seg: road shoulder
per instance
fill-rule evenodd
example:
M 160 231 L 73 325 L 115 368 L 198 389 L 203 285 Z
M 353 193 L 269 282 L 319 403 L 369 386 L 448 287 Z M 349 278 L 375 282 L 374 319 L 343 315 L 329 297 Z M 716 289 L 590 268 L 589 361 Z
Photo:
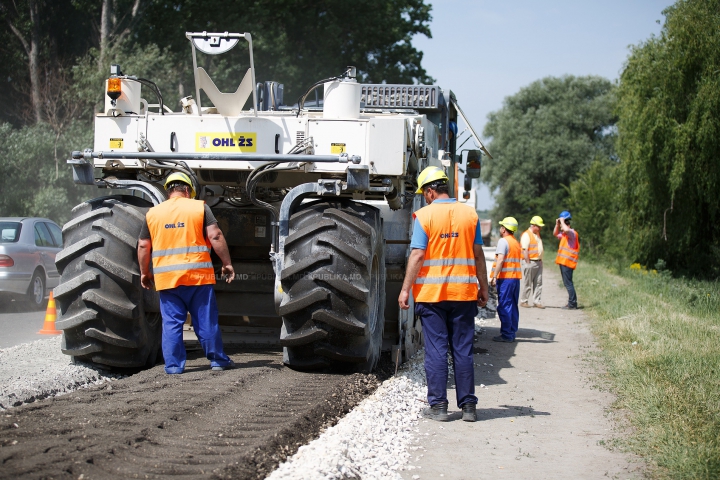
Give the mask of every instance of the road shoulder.
M 614 396 L 597 388 L 594 366 L 586 361 L 596 346 L 589 329 L 589 320 L 582 310 L 568 311 L 559 308 L 567 302 L 567 295 L 552 264 L 543 273 L 543 300 L 547 309 L 521 308 L 517 342 L 510 344 L 492 342 L 491 338 L 499 333 L 499 319 L 483 320 L 475 346 L 475 369 L 476 393 L 479 399 L 477 423 L 461 422 L 451 376 L 448 393 L 452 421 L 443 423 L 420 419 L 416 440 L 410 448 L 410 459 L 402 474 L 404 479 L 442 478 L 457 479 L 513 478 L 642 478 L 642 462 L 635 457 L 606 447 L 618 433 L 610 408 Z

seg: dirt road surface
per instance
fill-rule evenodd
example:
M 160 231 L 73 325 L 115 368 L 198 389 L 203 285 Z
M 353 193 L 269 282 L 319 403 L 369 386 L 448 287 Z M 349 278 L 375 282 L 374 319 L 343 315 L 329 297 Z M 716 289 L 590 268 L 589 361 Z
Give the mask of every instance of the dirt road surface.
M 587 363 L 587 353 L 595 348 L 584 310 L 567 311 L 559 308 L 567 302 L 567 291 L 562 287 L 556 265 L 548 264 L 544 271 L 543 299 L 546 309 L 520 308 L 519 329 L 515 343 L 497 343 L 490 340 L 499 333 L 499 319 L 485 320 L 483 330 L 476 343 L 475 368 L 476 394 L 479 398 L 477 423 L 463 422 L 455 401 L 455 389 L 448 389 L 452 421 L 445 423 L 421 420 L 417 440 L 411 451 L 410 469 L 401 473 L 404 479 L 560 479 L 642 478 L 642 465 L 640 461 L 618 451 L 611 451 L 605 446 L 617 433 L 609 408 L 613 396 L 595 387 L 595 364 Z
M 317 435 L 322 427 L 333 423 L 374 390 L 381 383 L 377 375 L 342 375 L 299 373 L 282 366 L 281 351 L 234 352 L 229 355 L 241 368 L 220 372 L 211 372 L 208 362 L 196 352 L 190 356 L 184 375 L 166 375 L 161 365 L 123 380 L 5 411 L 0 419 L 0 478 L 67 478 L 78 479 L 135 478 L 263 478 L 283 460 Z

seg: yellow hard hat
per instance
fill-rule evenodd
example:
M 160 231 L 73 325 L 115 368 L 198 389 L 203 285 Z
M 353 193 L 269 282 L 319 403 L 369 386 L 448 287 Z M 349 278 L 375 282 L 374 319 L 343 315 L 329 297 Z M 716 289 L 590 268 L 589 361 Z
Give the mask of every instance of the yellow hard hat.
M 536 225 L 542 227 L 544 227 L 544 223 L 542 218 L 539 216 L 535 216 L 530 220 L 530 224 L 532 225 Z
M 426 168 L 419 174 L 418 179 L 418 189 L 415 194 L 422 194 L 424 186 L 433 182 L 440 180 L 448 181 L 448 177 L 442 168 L 435 166 L 431 166 Z
M 518 226 L 518 224 L 517 220 L 513 217 L 506 217 L 498 223 L 504 227 L 508 230 L 513 233 L 517 230 Z
M 190 198 L 195 198 L 196 193 L 191 179 L 187 174 L 180 172 L 175 172 L 168 176 L 165 181 L 164 188 L 167 190 L 170 184 L 177 182 L 185 183 L 190 186 L 191 191 Z

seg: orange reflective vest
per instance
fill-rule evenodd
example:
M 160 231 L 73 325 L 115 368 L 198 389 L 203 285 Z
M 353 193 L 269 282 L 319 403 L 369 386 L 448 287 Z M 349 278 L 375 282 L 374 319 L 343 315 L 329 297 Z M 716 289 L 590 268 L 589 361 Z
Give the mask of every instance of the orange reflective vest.
M 563 265 L 572 269 L 576 268 L 579 255 L 579 250 L 580 246 L 579 241 L 579 234 L 575 231 L 576 241 L 576 248 L 571 248 L 569 244 L 567 235 L 563 234 L 561 238 L 558 252 L 555 264 Z
M 413 286 L 413 296 L 416 302 L 425 302 L 434 303 L 442 301 L 477 301 L 478 289 L 473 248 L 478 219 L 475 209 L 454 202 L 437 202 L 420 209 L 412 216 L 417 219 L 428 237 L 428 243 L 425 253 L 425 259 Z
M 505 256 L 501 270 L 497 278 L 500 279 L 522 279 L 522 273 L 520 264 L 522 252 L 520 243 L 511 235 L 502 237 L 508 242 L 509 248 L 508 254 Z M 497 260 L 494 260 L 491 270 L 490 278 L 493 278 Z
M 215 284 L 215 277 L 210 255 L 211 243 L 203 236 L 204 224 L 204 202 L 181 197 L 174 197 L 148 210 L 146 217 L 152 244 L 152 260 L 155 285 L 157 290 L 164 290 L 182 285 L 191 286 Z
M 539 260 L 540 258 L 539 249 L 539 245 L 537 241 L 536 237 L 532 230 L 528 229 L 525 233 L 527 233 L 529 239 L 529 243 L 527 251 L 528 251 L 528 255 L 530 260 Z

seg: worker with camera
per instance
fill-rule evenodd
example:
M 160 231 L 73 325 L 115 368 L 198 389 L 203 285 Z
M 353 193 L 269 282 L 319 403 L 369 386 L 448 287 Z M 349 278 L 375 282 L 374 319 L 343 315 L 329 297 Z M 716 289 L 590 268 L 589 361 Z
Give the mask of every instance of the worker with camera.
M 570 225 L 572 217 L 569 211 L 565 210 L 560 213 L 559 218 L 557 218 L 553 233 L 560 241 L 559 249 L 557 254 L 556 261 L 560 268 L 563 283 L 568 292 L 569 297 L 568 302 L 562 309 L 577 309 L 577 297 L 573 282 L 573 273 L 577 265 L 580 247 L 578 234 Z

